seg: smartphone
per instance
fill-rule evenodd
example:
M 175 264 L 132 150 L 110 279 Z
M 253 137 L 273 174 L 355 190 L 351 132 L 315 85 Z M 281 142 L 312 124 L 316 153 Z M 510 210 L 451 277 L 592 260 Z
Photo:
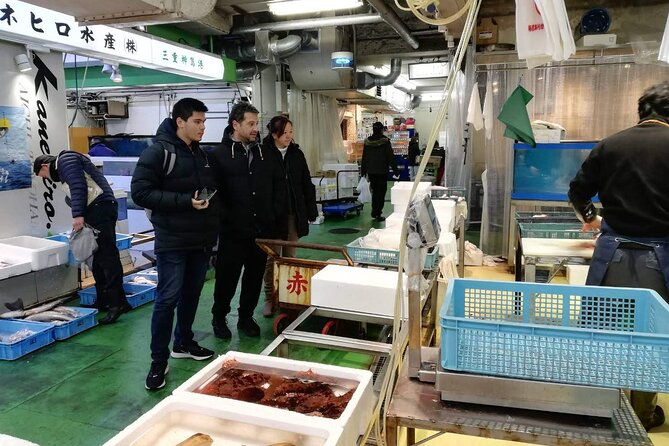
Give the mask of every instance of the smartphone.
M 215 194 L 218 190 L 209 191 L 206 187 L 199 191 L 198 195 L 197 200 L 207 201 L 211 199 Z

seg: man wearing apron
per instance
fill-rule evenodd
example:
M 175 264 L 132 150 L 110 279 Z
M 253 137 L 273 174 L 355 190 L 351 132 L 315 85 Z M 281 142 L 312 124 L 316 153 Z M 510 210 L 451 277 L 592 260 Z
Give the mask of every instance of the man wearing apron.
M 569 197 L 578 217 L 584 222 L 584 229 L 601 229 L 601 234 L 597 241 L 586 283 L 587 285 L 644 288 L 653 289 L 669 303 L 669 81 L 648 88 L 638 100 L 639 122 L 634 126 L 604 139 L 595 146 L 570 184 Z M 663 408 L 657 405 L 657 393 L 631 391 L 631 404 L 647 431 L 665 423 Z M 602 216 L 598 216 L 591 200 L 598 193 L 602 206 Z

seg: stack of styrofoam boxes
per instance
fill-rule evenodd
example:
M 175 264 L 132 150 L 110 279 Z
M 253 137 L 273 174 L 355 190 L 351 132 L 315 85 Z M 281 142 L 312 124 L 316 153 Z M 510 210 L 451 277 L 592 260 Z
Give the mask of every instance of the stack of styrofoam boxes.
M 215 408 L 224 407 L 255 414 L 260 418 L 274 421 L 281 420 L 295 425 L 309 426 L 314 428 L 324 426 L 328 428 L 342 429 L 341 439 L 336 444 L 346 446 L 357 444 L 358 437 L 364 434 L 372 418 L 373 409 L 376 403 L 372 388 L 372 374 L 368 371 L 275 357 L 229 351 L 212 362 L 176 389 L 173 394 L 188 400 L 193 404 L 204 405 Z M 327 383 L 353 383 L 357 384 L 354 392 L 346 407 L 338 419 L 319 418 L 283 409 L 207 395 L 196 392 L 215 377 L 225 363 L 232 360 L 236 362 L 236 367 L 240 369 L 263 370 L 276 374 L 294 376 L 307 372 L 316 376 L 312 378 Z M 241 443 L 264 445 L 270 442 L 259 442 Z
M 413 186 L 413 182 L 396 182 L 394 186 L 391 189 L 391 203 L 393 206 L 393 213 L 400 213 L 403 219 L 409 202 L 410 193 Z M 417 195 L 424 193 L 429 193 L 431 185 L 429 182 L 420 182 L 417 187 L 416 194 Z
M 334 174 L 325 174 L 325 175 L 313 177 L 311 179 L 316 188 L 316 201 L 332 200 L 337 199 L 336 177 L 334 177 Z
M 2 256 L 20 263 L 29 262 L 31 266 L 32 271 L 40 270 L 68 263 L 68 255 L 69 247 L 67 243 L 29 236 L 18 236 L 0 240 L 0 252 Z
M 331 308 L 390 317 L 394 317 L 397 272 L 337 265 L 328 265 L 316 273 L 312 278 L 311 304 L 318 307 Z M 408 316 L 407 303 L 408 295 L 406 289 L 407 280 L 405 275 L 404 282 L 405 288 L 403 293 L 401 313 L 402 317 Z
M 323 164 L 323 171 L 333 171 L 337 172 L 337 178 L 335 178 L 335 184 L 338 178 L 339 198 L 353 197 L 359 181 L 358 165 L 353 163 L 348 164 Z
M 274 418 L 262 410 L 248 407 L 249 403 L 239 404 L 235 401 L 221 399 L 215 404 L 194 400 L 187 395 L 172 395 L 163 400 L 107 442 L 104 446 L 163 446 L 180 444 L 195 434 L 206 433 L 217 444 L 241 444 L 251 446 L 264 446 L 270 444 L 298 444 L 308 446 L 346 446 L 341 437 L 342 429 L 338 427 L 329 425 L 316 418 L 307 423 L 289 413 L 279 418 Z

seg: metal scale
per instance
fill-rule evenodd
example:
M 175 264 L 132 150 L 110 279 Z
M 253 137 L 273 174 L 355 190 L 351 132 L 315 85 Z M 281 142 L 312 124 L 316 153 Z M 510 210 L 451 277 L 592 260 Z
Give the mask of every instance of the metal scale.
M 601 445 L 652 445 L 646 432 L 634 413 L 626 396 L 621 390 L 454 372 L 441 368 L 440 347 L 422 347 L 420 298 L 417 292 L 409 290 L 409 335 L 405 376 L 400 377 L 388 413 L 390 430 L 388 434 L 389 444 L 395 444 L 396 434 L 392 431 L 399 425 L 408 427 L 410 432 L 414 427 L 540 444 Z M 433 305 L 430 318 L 436 325 L 438 309 Z M 464 237 L 460 238 L 459 249 L 464 249 Z M 460 229 L 464 229 L 463 218 L 459 221 Z

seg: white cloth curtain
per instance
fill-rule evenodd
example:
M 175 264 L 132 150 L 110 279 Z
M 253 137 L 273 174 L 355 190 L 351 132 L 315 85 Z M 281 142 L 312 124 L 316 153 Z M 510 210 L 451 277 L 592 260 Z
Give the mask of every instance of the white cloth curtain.
M 319 94 L 304 92 L 293 86 L 290 97 L 290 118 L 294 125 L 294 139 L 304 152 L 311 172 L 319 171 L 324 163 L 345 163 L 347 159 L 346 150 L 343 143 L 340 125 L 344 113 L 337 104 L 336 99 Z
M 646 88 L 666 80 L 669 69 L 662 65 L 634 65 L 632 58 L 619 58 L 600 65 L 587 61 L 568 61 L 569 66 L 544 67 L 530 70 L 499 66 L 487 72 L 487 84 L 492 89 L 493 115 L 498 116 L 502 105 L 520 82 L 535 98 L 526 106 L 531 120 L 539 119 L 560 124 L 566 128 L 566 138 L 570 140 L 592 141 L 601 139 L 633 125 L 638 121 L 637 104 L 638 99 Z M 508 251 L 508 235 L 511 228 L 509 215 L 512 186 L 513 166 L 513 141 L 503 136 L 504 125 L 495 118 L 491 139 L 485 139 L 486 181 L 485 190 L 487 194 L 481 231 L 481 247 L 485 253 L 495 255 L 506 255 Z M 478 80 L 480 84 L 486 81 L 482 74 Z

